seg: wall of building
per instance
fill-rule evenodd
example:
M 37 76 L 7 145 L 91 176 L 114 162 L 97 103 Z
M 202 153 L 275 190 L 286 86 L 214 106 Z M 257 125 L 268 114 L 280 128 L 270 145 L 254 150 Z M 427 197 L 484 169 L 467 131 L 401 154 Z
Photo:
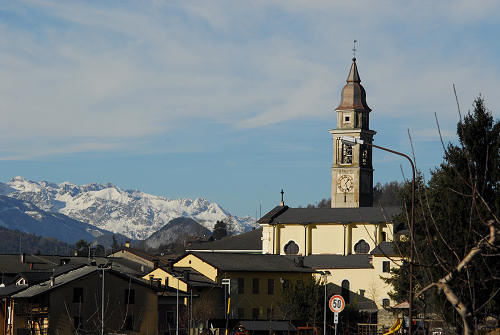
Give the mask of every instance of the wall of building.
M 121 331 L 130 334 L 157 334 L 158 324 L 158 316 L 157 312 L 158 306 L 156 293 L 150 289 L 111 274 L 105 273 L 105 297 L 104 301 L 105 321 L 105 332 Z M 100 331 L 101 309 L 101 288 L 102 282 L 99 273 L 94 273 L 86 277 L 50 291 L 49 316 L 50 334 L 68 334 L 74 331 L 75 318 L 80 318 L 83 327 L 92 331 Z M 74 302 L 74 289 L 83 288 L 83 303 Z M 134 290 L 134 304 L 126 304 L 126 292 L 129 288 Z M 132 330 L 126 330 L 127 318 L 132 318 Z
M 230 316 L 233 318 L 250 319 L 254 319 L 254 310 L 258 311 L 257 319 L 281 319 L 282 315 L 280 308 L 280 302 L 283 286 L 286 280 L 290 284 L 295 284 L 298 280 L 306 281 L 312 278 L 312 273 L 258 272 L 224 272 L 223 277 L 231 279 L 231 303 Z M 254 293 L 253 286 L 254 279 L 258 281 L 258 292 Z M 272 293 L 269 293 L 269 280 L 272 280 L 274 284 Z M 243 280 L 243 292 L 238 286 L 238 279 Z
M 174 264 L 174 266 L 179 267 L 188 267 L 192 268 L 196 270 L 211 280 L 216 281 L 217 279 L 217 269 L 211 265 L 205 262 L 194 255 L 189 254 L 184 257 Z
M 273 245 L 275 245 L 275 254 L 285 254 L 284 249 L 285 245 L 293 240 L 299 247 L 298 254 L 302 255 L 319 254 L 349 254 L 354 253 L 354 245 L 361 240 L 365 240 L 370 246 L 370 251 L 374 249 L 382 240 L 382 234 L 384 231 L 387 241 L 393 241 L 393 227 L 392 223 L 383 223 L 379 224 L 363 223 L 339 224 L 332 223 L 328 224 L 310 224 L 306 226 L 297 224 L 290 224 L 278 225 L 274 227 L 270 225 L 263 225 L 263 253 L 273 253 Z
M 169 273 L 160 268 L 157 268 L 143 277 L 143 279 L 148 280 L 149 280 L 151 275 L 152 277 L 156 279 L 160 279 L 162 285 L 165 285 L 165 280 L 167 277 L 168 286 L 174 289 L 178 289 L 183 292 L 187 292 L 188 288 L 188 286 L 184 281 L 180 280 Z

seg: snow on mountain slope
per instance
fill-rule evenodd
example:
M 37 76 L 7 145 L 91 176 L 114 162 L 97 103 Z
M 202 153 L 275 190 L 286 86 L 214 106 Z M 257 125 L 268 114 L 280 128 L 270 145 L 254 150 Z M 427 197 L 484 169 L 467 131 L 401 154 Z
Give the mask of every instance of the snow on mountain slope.
M 81 239 L 92 241 L 99 237 L 110 233 L 97 228 L 93 226 L 68 217 L 60 213 L 48 212 L 40 209 L 31 203 L 6 196 L 0 194 L 0 226 L 10 229 L 16 229 L 23 232 L 30 233 L 35 233 L 40 236 L 55 238 L 61 241 L 72 244 Z
M 14 177 L 6 184 L 0 183 L 0 192 L 14 198 L 25 201 L 29 201 L 45 211 L 62 213 L 74 219 L 88 223 L 99 228 L 122 234 L 133 239 L 145 239 L 173 219 L 179 217 L 187 217 L 192 218 L 211 231 L 217 220 L 223 219 L 232 223 L 233 233 L 239 233 L 250 230 L 256 224 L 254 218 L 250 217 L 239 218 L 228 213 L 216 203 L 200 198 L 194 200 L 188 199 L 169 199 L 134 190 L 123 190 L 112 184 L 103 185 L 94 183 L 80 186 L 66 182 L 59 184 L 44 181 L 38 182 L 28 180 L 22 177 Z

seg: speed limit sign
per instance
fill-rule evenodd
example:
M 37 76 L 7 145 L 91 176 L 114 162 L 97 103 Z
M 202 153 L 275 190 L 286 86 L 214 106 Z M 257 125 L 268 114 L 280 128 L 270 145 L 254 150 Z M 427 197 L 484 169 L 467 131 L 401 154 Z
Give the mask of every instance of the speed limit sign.
M 345 306 L 345 302 L 344 298 L 340 295 L 335 295 L 331 297 L 329 301 L 329 307 L 331 311 L 335 313 L 339 313 L 343 310 Z

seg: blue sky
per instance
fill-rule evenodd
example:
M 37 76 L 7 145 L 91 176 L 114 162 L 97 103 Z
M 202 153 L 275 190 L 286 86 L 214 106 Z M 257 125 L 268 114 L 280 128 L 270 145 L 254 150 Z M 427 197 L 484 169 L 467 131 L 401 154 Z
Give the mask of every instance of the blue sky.
M 442 151 L 433 117 L 436 111 L 446 141 L 456 141 L 455 131 L 458 118 L 452 84 L 456 85 L 462 110 L 467 111 L 480 92 L 498 120 L 500 109 L 500 42 L 500 4 L 496 1 L 301 1 L 291 0 L 233 1 L 157 1 L 2 1 L 0 5 L 0 182 L 19 174 L 32 180 L 69 181 L 74 183 L 111 182 L 125 189 L 136 189 L 170 198 L 187 197 L 205 197 L 237 215 L 257 215 L 260 202 L 264 213 L 279 202 L 281 188 L 285 189 L 285 200 L 290 206 L 307 205 L 330 195 L 331 142 L 329 130 L 336 127 L 335 112 L 351 61 L 353 39 L 358 40 L 357 55 L 359 71 L 371 109 L 371 128 L 377 131 L 374 143 L 409 153 L 408 128 L 414 140 L 417 166 L 426 173 L 442 161 Z M 399 157 L 374 151 L 374 181 L 402 180 L 400 163 L 409 177 L 409 168 Z

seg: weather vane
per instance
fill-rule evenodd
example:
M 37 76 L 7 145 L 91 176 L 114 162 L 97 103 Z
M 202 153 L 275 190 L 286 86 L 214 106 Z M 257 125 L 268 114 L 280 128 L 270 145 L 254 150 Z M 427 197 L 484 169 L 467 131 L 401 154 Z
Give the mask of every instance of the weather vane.
M 353 45 L 354 45 L 352 50 L 353 52 L 353 58 L 355 58 L 355 54 L 357 49 L 356 50 L 356 46 L 357 40 L 355 40 L 353 41 Z

